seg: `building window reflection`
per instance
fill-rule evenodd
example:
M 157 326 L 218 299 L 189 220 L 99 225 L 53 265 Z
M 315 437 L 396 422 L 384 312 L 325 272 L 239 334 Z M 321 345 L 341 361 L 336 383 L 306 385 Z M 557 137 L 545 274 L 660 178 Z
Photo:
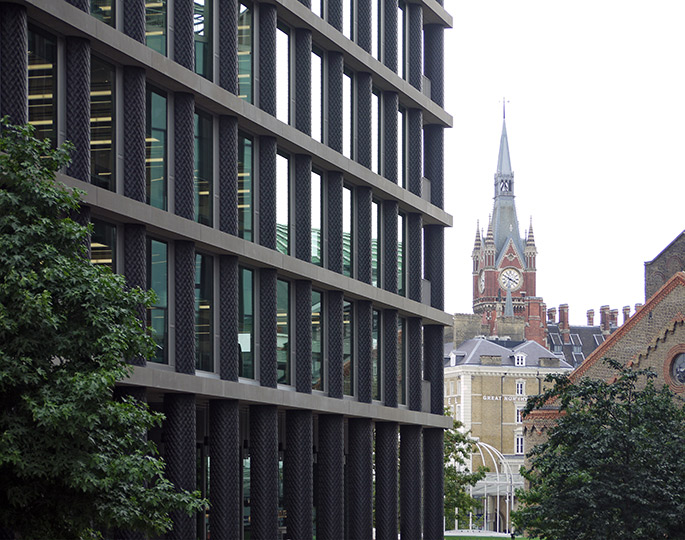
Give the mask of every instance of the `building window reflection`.
M 90 11 L 92 15 L 106 24 L 114 27 L 114 4 L 113 0 L 90 0 Z
M 282 280 L 277 280 L 277 362 L 278 384 L 290 384 L 290 286 L 289 282 Z
M 398 384 L 397 391 L 398 402 L 401 404 L 406 404 L 406 348 L 405 344 L 406 328 L 406 319 L 402 317 L 398 317 L 397 338 L 397 360 L 398 364 L 397 369 Z
M 151 328 L 153 338 L 155 345 L 155 351 L 151 361 L 159 363 L 167 363 L 168 351 L 168 248 L 166 243 L 148 237 L 147 242 L 147 287 L 155 292 L 156 298 L 147 312 L 147 326 Z
M 212 203 L 213 181 L 213 146 L 212 142 L 213 120 L 211 116 L 204 113 L 196 112 L 194 116 L 194 161 L 194 194 L 195 202 L 194 209 L 196 222 L 210 226 L 212 225 Z
M 116 270 L 115 262 L 116 248 L 116 226 L 106 222 L 93 218 L 92 223 L 93 228 L 90 240 L 91 263 L 95 265 L 109 267 L 112 271 Z
M 352 227 L 353 221 L 353 211 L 352 190 L 345 186 L 343 189 L 343 275 L 352 277 L 353 269 L 353 231 Z
M 167 55 L 167 43 L 166 39 L 167 33 L 167 0 L 151 0 L 145 2 L 145 26 L 146 42 L 147 46 L 163 55 Z
M 213 323 L 213 258 L 207 254 L 196 253 L 195 294 L 195 330 L 196 352 L 196 369 L 206 371 L 213 371 Z
M 379 232 L 381 227 L 380 220 L 380 204 L 376 201 L 372 201 L 371 231 L 371 285 L 378 287 L 380 283 L 380 253 Z
M 238 328 L 239 364 L 239 376 L 254 379 L 254 353 L 253 355 L 254 329 L 253 278 L 253 271 L 247 268 L 239 267 Z
M 323 262 L 322 251 L 322 175 L 315 171 L 312 171 L 311 176 L 311 263 L 321 266 Z
M 290 88 L 289 84 L 290 64 L 290 35 L 289 30 L 286 26 L 279 24 L 277 29 L 276 38 L 276 117 L 281 121 L 285 123 L 289 123 L 289 114 Z
M 353 304 L 346 300 L 343 303 L 343 393 L 346 395 L 353 395 L 354 391 L 354 366 L 353 343 Z
M 238 142 L 238 235 L 242 238 L 249 241 L 253 241 L 253 177 L 252 173 L 253 169 L 253 143 L 251 138 L 240 132 L 239 131 Z
M 90 113 L 91 151 L 91 183 L 109 190 L 115 190 L 114 168 L 115 164 L 114 139 L 114 88 L 115 70 L 113 66 L 95 57 L 91 57 L 91 66 Z
M 346 69 L 345 70 L 343 76 L 343 101 L 342 105 L 343 119 L 343 147 L 342 151 L 343 155 L 349 158 L 352 158 L 353 139 L 353 97 L 352 72 Z
M 167 147 L 167 99 L 165 95 L 148 87 L 147 91 L 146 108 L 146 193 L 147 203 L 154 207 L 166 210 L 167 206 L 167 171 L 166 167 Z
M 286 255 L 290 253 L 290 236 L 289 232 L 290 214 L 289 196 L 290 174 L 290 165 L 288 157 L 280 153 L 277 155 L 276 172 L 276 206 L 277 250 Z
M 200 75 L 208 79 L 212 78 L 212 39 L 211 0 L 194 0 L 193 24 L 194 28 L 195 66 L 195 72 Z
M 251 103 L 253 99 L 252 83 L 253 65 L 253 23 L 252 8 L 250 4 L 241 2 L 239 5 L 238 24 L 238 97 L 242 98 Z
M 322 120 L 323 114 L 323 77 L 322 73 L 323 65 L 323 52 L 317 48 L 313 46 L 311 56 L 311 137 L 322 143 L 322 130 L 323 124 Z
M 403 188 L 407 188 L 406 181 L 406 118 L 405 109 L 400 106 L 398 110 L 398 142 L 397 146 L 398 152 L 397 160 L 398 166 L 398 182 Z
M 378 310 L 373 310 L 372 319 L 372 342 L 371 357 L 372 379 L 372 399 L 377 400 L 381 400 L 381 382 L 380 343 L 380 319 L 381 315 Z
M 324 390 L 323 355 L 323 294 L 318 291 L 312 291 L 311 299 L 312 309 L 311 319 L 312 329 L 312 390 Z
M 40 139 L 49 138 L 56 147 L 57 104 L 57 53 L 56 38 L 29 27 L 28 38 L 28 121 L 35 129 L 35 136 Z
M 406 270 L 405 266 L 406 256 L 406 252 L 405 248 L 406 244 L 406 222 L 405 215 L 399 212 L 398 217 L 398 224 L 397 228 L 398 232 L 397 245 L 397 268 L 398 274 L 397 278 L 398 288 L 398 294 L 404 297 L 406 290 L 405 284 L 406 282 Z

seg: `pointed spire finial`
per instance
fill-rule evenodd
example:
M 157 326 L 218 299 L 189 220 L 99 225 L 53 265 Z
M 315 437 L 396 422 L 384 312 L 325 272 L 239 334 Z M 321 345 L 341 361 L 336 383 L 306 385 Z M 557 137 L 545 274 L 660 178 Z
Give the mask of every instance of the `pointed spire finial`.
M 503 108 L 503 119 L 506 119 L 506 103 L 510 102 L 508 101 L 504 96 L 502 100 Z

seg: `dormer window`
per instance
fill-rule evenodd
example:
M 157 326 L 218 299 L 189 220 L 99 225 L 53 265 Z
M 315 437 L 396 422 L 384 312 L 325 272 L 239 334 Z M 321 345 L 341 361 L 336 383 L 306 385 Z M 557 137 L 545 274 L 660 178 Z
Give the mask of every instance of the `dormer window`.
M 518 367 L 523 367 L 527 364 L 525 364 L 526 355 L 522 353 L 517 353 L 515 356 L 515 366 Z

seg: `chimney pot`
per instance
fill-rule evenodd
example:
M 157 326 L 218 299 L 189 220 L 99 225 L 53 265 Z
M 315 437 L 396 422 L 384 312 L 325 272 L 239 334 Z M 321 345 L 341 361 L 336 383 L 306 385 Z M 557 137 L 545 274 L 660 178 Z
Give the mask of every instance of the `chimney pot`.
M 631 309 L 630 306 L 624 306 L 623 309 L 623 324 L 624 324 L 628 321 L 630 317 L 630 313 Z
M 594 319 L 595 313 L 594 309 L 589 309 L 591 310 L 587 310 L 587 322 L 588 326 L 594 326 Z

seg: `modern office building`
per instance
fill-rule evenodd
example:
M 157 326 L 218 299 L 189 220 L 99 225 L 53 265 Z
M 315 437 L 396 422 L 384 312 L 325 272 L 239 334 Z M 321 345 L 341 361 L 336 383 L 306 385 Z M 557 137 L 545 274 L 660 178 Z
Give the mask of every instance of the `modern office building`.
M 0 2 L 0 114 L 35 125 L 39 136 L 76 144 L 72 163 L 59 179 L 86 192 L 81 219 L 93 222 L 92 260 L 125 275 L 129 285 L 154 289 L 158 299 L 146 316 L 157 344 L 157 356 L 146 364 L 138 360 L 132 377 L 120 384 L 119 392 L 136 395 L 167 416 L 163 427 L 151 433 L 166 460 L 168 478 L 183 488 L 200 489 L 212 504 L 206 515 L 174 515 L 170 538 L 254 539 L 299 538 L 359 539 L 376 538 L 443 538 L 443 429 L 451 424 L 443 415 L 442 333 L 452 319 L 443 310 L 443 231 L 452 219 L 443 209 L 443 129 L 452 123 L 443 106 L 443 30 L 452 23 L 440 0 L 321 0 L 311 5 L 309 0 L 19 0 Z

